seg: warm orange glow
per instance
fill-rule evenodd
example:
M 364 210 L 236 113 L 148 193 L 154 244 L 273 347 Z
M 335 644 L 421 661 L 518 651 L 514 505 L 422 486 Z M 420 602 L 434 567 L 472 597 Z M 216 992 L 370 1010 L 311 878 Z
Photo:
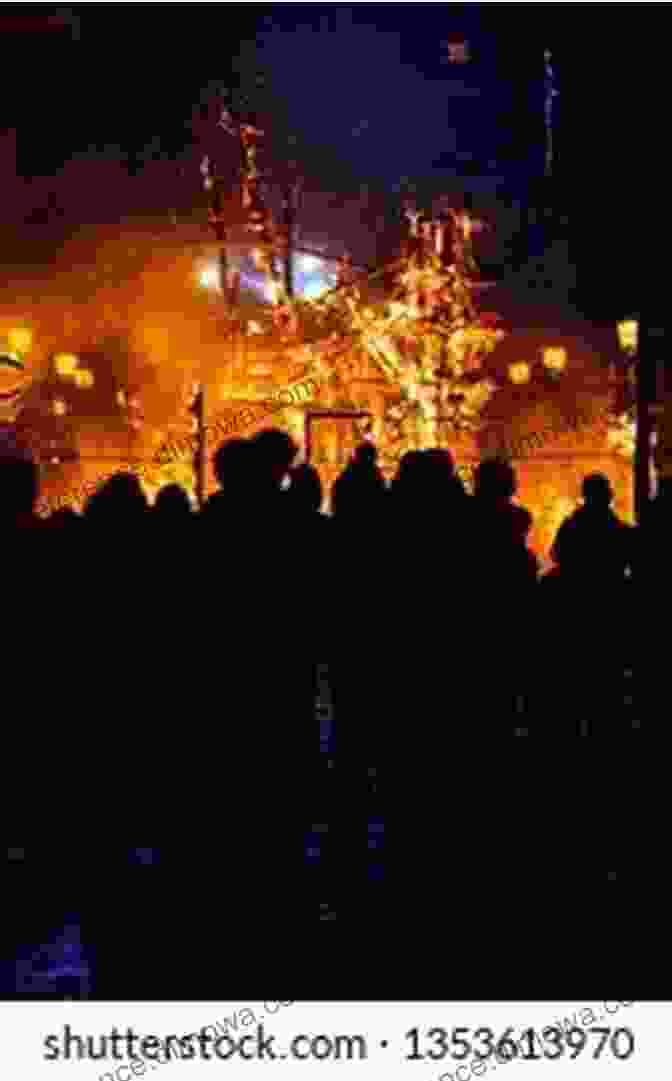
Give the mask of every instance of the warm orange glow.
M 15 353 L 4 352 L 0 360 L 0 390 L 4 393 L 12 393 L 17 392 L 22 387 L 26 385 L 27 379 L 21 358 Z
M 8 343 L 11 349 L 20 354 L 25 353 L 30 351 L 32 344 L 32 332 L 26 328 L 11 329 L 7 337 Z
M 74 372 L 74 379 L 77 386 L 83 389 L 89 389 L 93 386 L 95 381 L 93 373 L 88 370 L 79 370 Z
M 78 365 L 78 358 L 73 354 L 63 353 L 57 354 L 54 358 L 54 366 L 57 374 L 63 377 L 69 377 L 73 376 L 77 369 Z
M 509 379 L 515 384 L 524 384 L 530 382 L 530 366 L 524 362 L 518 362 L 509 366 Z
M 567 357 L 566 350 L 561 347 L 548 347 L 543 350 L 543 362 L 545 367 L 550 371 L 554 373 L 560 373 L 566 368 L 567 362 Z
M 67 405 L 64 400 L 59 398 L 54 400 L 52 404 L 52 411 L 54 415 L 59 416 L 64 416 L 67 412 Z

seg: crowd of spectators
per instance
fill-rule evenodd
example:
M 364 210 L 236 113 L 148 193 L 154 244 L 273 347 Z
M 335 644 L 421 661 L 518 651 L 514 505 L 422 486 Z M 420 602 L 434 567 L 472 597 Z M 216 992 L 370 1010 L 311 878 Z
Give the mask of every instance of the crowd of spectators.
M 325 515 L 319 474 L 311 465 L 294 465 L 298 449 L 285 433 L 269 429 L 248 440 L 232 439 L 221 446 L 214 461 L 220 490 L 195 512 L 184 490 L 168 486 L 150 507 L 135 476 L 118 473 L 91 497 L 82 515 L 63 509 L 45 521 L 35 516 L 39 472 L 29 461 L 6 461 L 0 466 L 5 585 L 5 689 L 16 723 L 5 725 L 5 760 L 32 764 L 6 781 L 16 800 L 28 801 L 69 839 L 55 847 L 69 869 L 49 879 L 65 910 L 75 881 L 90 921 L 109 922 L 103 966 L 114 988 L 133 926 L 151 972 L 168 987 L 177 958 L 165 948 L 177 911 L 195 935 L 216 924 L 235 950 L 259 925 L 308 927 L 318 903 L 305 877 L 302 834 L 309 820 L 330 820 L 327 865 L 331 894 L 361 909 L 366 860 L 366 806 L 370 769 L 375 767 L 388 821 L 396 896 L 404 895 L 410 864 L 434 865 L 439 827 L 429 828 L 430 808 L 473 804 L 473 770 L 498 778 L 506 739 L 523 725 L 554 756 L 564 737 L 584 734 L 614 738 L 627 734 L 618 709 L 624 671 L 634 667 L 635 583 L 640 567 L 638 532 L 615 517 L 608 479 L 598 474 L 584 479 L 583 506 L 562 524 L 554 543 L 555 568 L 544 576 L 526 543 L 533 518 L 516 500 L 516 474 L 506 461 L 486 460 L 477 468 L 474 495 L 466 494 L 449 453 L 438 449 L 406 454 L 391 485 L 382 480 L 373 444 L 362 445 L 333 487 L 331 515 Z M 151 890 L 125 888 L 103 878 L 104 856 L 126 829 L 174 838 Z M 550 777 L 529 776 L 525 795 L 511 790 L 487 829 L 522 829 L 530 806 L 551 807 Z M 316 669 L 328 658 L 336 726 L 335 769 L 324 769 L 315 717 Z M 82 861 L 78 830 L 95 818 L 99 871 Z M 191 885 L 193 868 L 210 876 L 196 898 Z M 663 496 L 652 510 L 665 523 Z M 117 937 L 108 934 L 112 906 Z M 471 811 L 477 833 L 481 809 Z

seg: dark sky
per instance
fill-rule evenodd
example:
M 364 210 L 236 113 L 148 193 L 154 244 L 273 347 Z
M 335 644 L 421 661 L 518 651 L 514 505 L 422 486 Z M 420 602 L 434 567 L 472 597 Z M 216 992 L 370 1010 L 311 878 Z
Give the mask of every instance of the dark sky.
M 3 107 L 22 121 L 21 157 L 25 170 L 51 171 L 73 150 L 115 142 L 132 151 L 160 133 L 167 146 L 179 145 L 193 104 L 209 81 L 232 82 L 230 64 L 237 59 L 247 87 L 254 87 L 254 64 L 262 68 L 275 107 L 308 145 L 328 145 L 365 177 L 380 177 L 388 183 L 440 167 L 478 176 L 521 175 L 540 166 L 542 130 L 542 35 L 531 32 L 531 21 L 517 12 L 503 18 L 496 5 L 406 4 L 194 4 L 76 4 L 77 33 L 23 35 L 14 57 L 15 72 L 24 90 Z M 463 36 L 470 42 L 472 61 L 463 67 L 446 63 L 446 39 Z
M 645 197 L 652 154 L 640 152 L 658 104 L 654 97 L 657 60 L 652 51 L 666 39 L 658 5 L 608 4 L 134 4 L 77 4 L 69 9 L 43 5 L 2 5 L 2 19 L 30 8 L 35 16 L 59 15 L 65 30 L 4 35 L 6 76 L 13 80 L 17 93 L 3 95 L 4 124 L 17 126 L 19 171 L 54 175 L 73 152 L 114 144 L 132 156 L 153 140 L 168 153 L 180 151 L 188 140 L 191 112 L 213 83 L 240 84 L 272 112 L 279 137 L 295 132 L 305 166 L 336 192 L 353 177 L 378 185 L 392 195 L 408 182 L 440 188 L 455 173 L 467 187 L 525 199 L 543 172 L 543 49 L 553 48 L 560 97 L 556 109 L 557 177 L 577 230 L 601 261 L 612 265 L 619 251 L 613 233 L 625 230 L 624 200 Z M 468 40 L 471 59 L 465 66 L 446 63 L 447 40 Z M 257 73 L 264 72 L 264 91 L 255 90 Z

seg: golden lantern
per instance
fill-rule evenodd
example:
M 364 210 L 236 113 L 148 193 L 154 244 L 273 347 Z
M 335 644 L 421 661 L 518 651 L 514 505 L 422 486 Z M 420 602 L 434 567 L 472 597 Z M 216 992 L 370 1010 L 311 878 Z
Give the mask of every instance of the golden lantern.
M 78 365 L 78 359 L 74 354 L 62 353 L 54 356 L 54 364 L 57 374 L 63 377 L 69 377 L 73 376 L 77 369 Z
M 90 389 L 94 384 L 94 377 L 92 372 L 88 370 L 79 370 L 74 372 L 74 381 L 79 388 L 86 389 Z
M 26 328 L 11 329 L 7 336 L 8 343 L 11 349 L 19 354 L 29 352 L 32 345 L 32 332 Z
M 638 338 L 639 324 L 636 319 L 628 319 L 620 321 L 617 325 L 617 330 L 619 343 L 622 350 L 629 355 L 633 355 L 637 352 L 638 346 Z
M 67 412 L 67 404 L 63 399 L 59 398 L 53 400 L 52 407 L 52 411 L 55 416 L 64 416 Z
M 524 384 L 529 382 L 531 373 L 529 364 L 525 362 L 518 362 L 510 365 L 508 371 L 511 382 L 515 384 Z
M 552 373 L 557 375 L 562 373 L 566 367 L 567 363 L 567 354 L 565 349 L 561 347 L 547 347 L 543 349 L 543 363 L 547 370 Z

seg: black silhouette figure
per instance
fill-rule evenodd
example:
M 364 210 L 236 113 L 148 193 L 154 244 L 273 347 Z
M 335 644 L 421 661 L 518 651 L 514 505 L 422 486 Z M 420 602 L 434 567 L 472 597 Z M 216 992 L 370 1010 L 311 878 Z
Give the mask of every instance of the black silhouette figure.
M 246 828 L 259 842 L 258 852 L 238 853 L 226 902 L 231 910 L 247 911 L 252 922 L 263 901 L 273 925 L 310 919 L 309 893 L 303 879 L 303 832 L 311 785 L 315 785 L 319 753 L 319 726 L 314 715 L 315 663 L 326 647 L 319 635 L 321 617 L 312 560 L 318 544 L 312 542 L 305 515 L 284 487 L 298 448 L 285 433 L 268 429 L 246 442 L 226 443 L 216 454 L 215 465 L 221 489 L 205 506 L 199 528 L 198 567 L 203 566 L 207 584 L 201 596 L 213 620 L 203 628 L 193 652 L 197 671 L 213 674 L 222 691 L 215 699 L 217 722 L 209 731 L 207 760 L 189 787 L 188 801 L 203 822 L 211 815 L 234 819 L 245 809 Z M 193 684 L 190 711 L 203 718 L 213 714 L 213 693 L 209 678 Z M 288 892 L 270 902 L 269 885 L 284 879 L 293 883 L 290 905 Z M 203 894 L 183 899 L 196 923 Z M 213 901 L 206 900 L 213 917 L 218 892 L 213 882 Z M 226 761 L 226 784 L 222 785 L 222 761 Z
M 162 488 L 158 494 L 154 506 L 154 515 L 161 523 L 168 527 L 172 525 L 179 526 L 190 522 L 193 517 L 192 505 L 188 493 L 179 484 L 171 484 Z
M 377 458 L 377 449 L 373 444 L 368 442 L 361 445 L 355 450 L 352 460 L 335 482 L 333 487 L 331 501 L 332 512 L 337 522 L 348 525 L 353 522 L 362 525 L 362 519 L 371 520 L 380 515 L 387 493 L 387 488 L 382 473 L 376 464 Z
M 292 468 L 290 475 L 291 484 L 286 494 L 290 511 L 296 514 L 299 520 L 296 527 L 305 530 L 305 545 L 309 548 L 305 555 L 313 561 L 314 556 L 318 556 L 318 561 L 332 558 L 332 554 L 327 552 L 324 546 L 331 544 L 333 537 L 333 523 L 321 510 L 324 500 L 322 484 L 319 473 L 316 468 L 308 464 L 303 464 Z M 313 545 L 318 545 L 317 550 L 311 551 Z
M 291 482 L 289 493 L 292 502 L 300 512 L 306 512 L 310 514 L 320 513 L 323 501 L 323 494 L 322 485 L 319 473 L 314 467 L 308 464 L 302 464 L 292 469 L 290 474 Z
M 299 449 L 289 435 L 283 431 L 275 429 L 267 429 L 257 434 L 250 442 L 252 452 L 250 460 L 251 478 L 257 497 L 263 500 L 267 499 L 272 507 L 279 506 L 277 499 L 282 490 L 282 484 L 287 478 Z
M 4 530 L 32 528 L 42 523 L 35 513 L 35 507 L 39 493 L 39 474 L 37 465 L 33 461 L 23 458 L 8 458 L 0 461 L 1 492 L 0 507 L 0 522 Z
M 69 507 L 60 507 L 49 516 L 45 524 L 51 529 L 70 534 L 73 529 L 78 529 L 82 522 L 81 516 L 76 511 Z
M 29 625 L 43 609 L 49 578 L 47 564 L 46 532 L 44 521 L 35 512 L 39 491 L 39 473 L 35 463 L 25 458 L 0 459 L 0 546 L 6 570 L 7 603 L 11 612 L 12 636 L 18 633 L 21 624 Z M 13 669 L 7 657 L 7 672 Z
M 539 593 L 539 618 L 544 620 L 547 631 L 534 665 L 539 685 L 537 716 L 546 715 L 548 734 L 589 735 L 623 735 L 624 670 L 632 659 L 632 620 L 628 615 L 632 602 L 629 574 L 634 554 L 634 531 L 616 517 L 611 508 L 613 494 L 608 478 L 601 474 L 592 474 L 583 481 L 584 505 L 561 524 L 551 552 L 558 565 L 542 581 Z M 562 679 L 557 679 L 558 658 L 562 658 Z M 553 693 L 544 692 L 543 683 L 553 687 Z
M 558 564 L 563 576 L 597 577 L 607 583 L 620 584 L 627 568 L 631 566 L 633 547 L 632 529 L 618 518 L 612 508 L 613 493 L 608 477 L 598 473 L 587 476 L 583 483 L 583 506 L 576 511 L 561 525 L 552 548 L 552 556 Z
M 245 498 L 250 498 L 250 472 L 248 465 L 251 455 L 251 446 L 247 440 L 237 438 L 224 442 L 215 453 L 213 462 L 215 475 L 219 484 L 219 490 L 209 498 L 200 516 L 202 522 L 213 525 L 218 521 L 223 524 L 230 511 L 240 511 Z
M 490 459 L 481 463 L 476 470 L 474 487 L 475 509 L 479 517 L 479 530 L 483 526 L 496 529 L 496 543 L 518 544 L 526 540 L 532 521 L 530 513 L 527 509 L 514 503 L 513 499 L 517 490 L 517 481 L 514 469 L 505 459 Z
M 148 505 L 138 477 L 131 473 L 118 473 L 107 480 L 90 498 L 85 509 L 85 516 L 87 523 L 94 527 L 122 529 L 142 525 L 147 522 Z

